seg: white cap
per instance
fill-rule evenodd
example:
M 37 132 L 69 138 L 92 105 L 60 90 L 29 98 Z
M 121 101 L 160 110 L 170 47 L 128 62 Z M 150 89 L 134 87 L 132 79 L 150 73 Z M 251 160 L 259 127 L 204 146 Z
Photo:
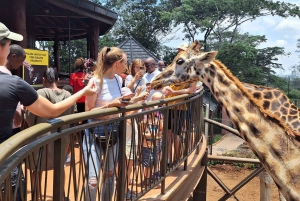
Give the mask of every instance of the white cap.
M 1 40 L 5 38 L 6 38 L 17 41 L 21 41 L 23 40 L 23 36 L 19 34 L 12 32 L 2 23 L 0 21 L 0 40 Z
M 186 43 L 181 43 L 178 47 L 177 49 L 186 50 L 188 48 L 188 44 Z

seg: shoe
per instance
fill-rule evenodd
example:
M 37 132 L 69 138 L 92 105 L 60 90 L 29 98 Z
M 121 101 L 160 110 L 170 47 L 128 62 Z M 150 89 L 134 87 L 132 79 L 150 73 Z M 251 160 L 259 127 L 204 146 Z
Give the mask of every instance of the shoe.
M 149 178 L 145 178 L 143 182 L 143 186 L 146 188 L 150 186 L 152 180 L 153 182 L 153 179 Z
M 72 162 L 71 161 L 71 155 L 67 155 L 67 158 L 65 162 L 68 163 Z
M 125 196 L 125 199 L 128 200 L 134 200 L 136 197 L 134 191 L 128 190 Z
M 152 180 L 156 180 L 160 179 L 160 172 L 156 172 L 152 174 L 151 177 Z

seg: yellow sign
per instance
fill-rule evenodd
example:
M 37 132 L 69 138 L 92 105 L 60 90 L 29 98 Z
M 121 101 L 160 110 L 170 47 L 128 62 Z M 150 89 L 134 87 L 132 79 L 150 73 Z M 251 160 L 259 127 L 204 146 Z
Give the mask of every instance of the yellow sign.
M 35 87 L 42 87 L 43 85 L 43 80 L 42 78 L 43 74 L 48 67 L 49 63 L 49 55 L 48 51 L 37 50 L 29 49 L 24 49 L 26 54 L 26 58 L 24 62 L 23 63 L 23 79 L 31 85 Z
M 37 50 L 29 49 L 24 49 L 24 50 L 26 54 L 26 61 L 32 65 L 35 65 L 48 66 L 49 62 L 49 55 L 48 51 Z

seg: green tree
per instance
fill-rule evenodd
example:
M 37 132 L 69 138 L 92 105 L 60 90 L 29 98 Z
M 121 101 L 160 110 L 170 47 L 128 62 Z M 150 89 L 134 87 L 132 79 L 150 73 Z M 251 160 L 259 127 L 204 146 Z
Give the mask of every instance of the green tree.
M 286 55 L 283 48 L 277 47 L 257 48 L 261 43 L 266 42 L 265 36 L 252 36 L 247 33 L 245 34 L 234 33 L 232 34 L 228 32 L 223 35 L 229 36 L 223 38 L 221 43 L 213 33 L 209 38 L 208 43 L 208 49 L 218 49 L 219 51 L 217 58 L 223 62 L 231 71 L 235 75 L 242 81 L 245 82 L 261 85 L 270 85 L 270 75 L 275 73 L 273 69 L 282 69 L 282 65 L 278 61 L 277 57 L 282 55 Z M 235 37 L 232 41 L 230 35 L 235 35 Z
M 215 0 L 182 0 L 180 3 L 167 5 L 172 6 L 172 11 L 168 10 L 163 13 L 163 16 L 170 19 L 177 25 L 183 25 L 186 38 L 190 41 L 194 41 L 196 36 L 203 32 L 204 49 L 206 50 L 207 40 L 209 36 L 213 33 L 217 36 L 221 42 L 223 38 L 223 34 L 227 31 L 231 31 L 234 35 L 238 29 L 244 22 L 256 19 L 257 17 L 269 15 L 276 15 L 284 17 L 291 16 L 299 16 L 299 7 L 293 4 L 277 1 L 276 2 L 269 0 L 221 0 L 223 1 Z M 236 36 L 232 35 L 232 39 Z
M 166 39 L 171 32 L 170 24 L 173 22 L 168 19 L 163 18 L 161 15 L 165 8 L 160 2 L 159 0 L 146 0 L 142 1 L 137 0 L 127 1 L 122 4 L 116 3 L 116 10 L 120 16 L 111 32 L 118 42 L 122 42 L 124 40 L 128 37 L 131 36 L 157 56 L 159 56 L 162 48 L 161 45 Z

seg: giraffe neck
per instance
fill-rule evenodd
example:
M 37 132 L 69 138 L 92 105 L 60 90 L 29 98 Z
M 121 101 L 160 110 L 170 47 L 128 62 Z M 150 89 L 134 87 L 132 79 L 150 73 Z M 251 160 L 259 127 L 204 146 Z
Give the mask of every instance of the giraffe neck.
M 201 79 L 209 88 L 222 107 L 224 106 L 229 117 L 251 149 L 257 156 L 267 171 L 273 179 L 287 200 L 297 200 L 300 196 L 300 174 L 300 162 L 299 158 L 300 154 L 300 143 L 294 139 L 288 136 L 284 128 L 271 118 L 263 113 L 253 100 L 249 100 L 249 96 L 241 87 L 242 83 L 237 80 L 233 75 L 220 68 L 220 63 L 216 61 L 210 63 L 211 66 L 201 71 Z

